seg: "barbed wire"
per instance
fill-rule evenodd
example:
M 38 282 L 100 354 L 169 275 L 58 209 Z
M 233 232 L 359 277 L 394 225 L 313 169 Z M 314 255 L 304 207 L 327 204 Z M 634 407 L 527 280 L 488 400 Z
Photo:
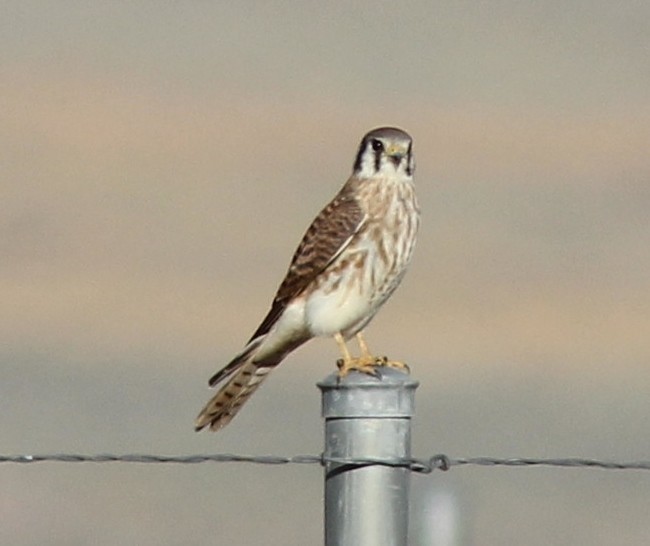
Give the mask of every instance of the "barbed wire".
M 0 455 L 0 463 L 15 463 L 20 464 L 50 462 L 67 463 L 119 463 L 164 464 L 237 463 L 246 463 L 266 465 L 275 465 L 294 464 L 345 465 L 353 467 L 381 466 L 407 468 L 416 473 L 428 474 L 436 470 L 446 471 L 456 466 L 485 466 L 526 467 L 539 466 L 585 468 L 596 468 L 610 470 L 650 470 L 650 461 L 619 462 L 582 458 L 501 458 L 485 457 L 453 458 L 443 454 L 434 455 L 424 459 L 358 458 L 340 458 L 321 455 L 299 455 L 287 456 L 265 455 L 245 455 L 222 453 L 172 456 L 145 454 L 102 454 L 88 455 L 64 454 Z

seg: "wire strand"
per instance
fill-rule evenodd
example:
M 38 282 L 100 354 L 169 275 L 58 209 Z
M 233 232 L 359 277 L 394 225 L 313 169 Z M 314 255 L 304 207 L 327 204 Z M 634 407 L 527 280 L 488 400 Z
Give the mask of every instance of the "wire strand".
M 437 454 L 425 459 L 338 458 L 321 455 L 295 455 L 291 456 L 230 454 L 226 453 L 171 456 L 147 454 L 98 454 L 90 455 L 61 453 L 63 454 L 44 454 L 0 455 L 0 463 L 13 463 L 22 464 L 47 462 L 70 463 L 120 463 L 165 464 L 234 463 L 246 463 L 266 465 L 305 464 L 334 465 L 346 465 L 355 467 L 380 466 L 407 468 L 416 473 L 428 474 L 436 470 L 446 471 L 456 466 L 519 467 L 546 466 L 551 467 L 596 468 L 608 470 L 650 470 L 650 461 L 619 462 L 582 458 L 501 458 L 485 457 L 453 458 L 443 454 Z

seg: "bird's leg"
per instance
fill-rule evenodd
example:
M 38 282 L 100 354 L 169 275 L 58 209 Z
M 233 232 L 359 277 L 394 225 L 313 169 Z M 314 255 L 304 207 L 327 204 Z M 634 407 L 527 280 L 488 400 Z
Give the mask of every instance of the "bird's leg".
M 350 354 L 344 339 L 340 333 L 335 333 L 334 338 L 337 343 L 342 354 L 343 358 L 337 361 L 337 365 L 340 367 L 353 360 Z
M 384 361 L 387 361 L 386 357 L 377 357 L 373 356 L 369 349 L 364 337 L 360 331 L 356 336 L 357 341 L 362 354 L 362 359 L 373 362 L 376 365 L 384 365 Z
M 374 360 L 375 365 L 389 367 L 403 370 L 410 374 L 410 369 L 407 364 L 400 361 L 389 360 L 386 356 L 376 357 L 372 356 L 364 339 L 360 331 L 356 336 L 363 357 Z
M 356 338 L 363 357 L 366 358 L 370 358 L 374 359 L 370 352 L 366 342 L 361 332 L 360 332 L 356 334 Z
M 377 359 L 369 353 L 365 344 L 360 348 L 364 354 L 361 357 L 353 358 L 350 354 L 343 337 L 339 332 L 333 336 L 344 358 L 337 360 L 337 365 L 339 369 L 339 378 L 343 378 L 351 371 L 356 371 L 375 376 L 379 375 L 376 369 L 377 363 Z

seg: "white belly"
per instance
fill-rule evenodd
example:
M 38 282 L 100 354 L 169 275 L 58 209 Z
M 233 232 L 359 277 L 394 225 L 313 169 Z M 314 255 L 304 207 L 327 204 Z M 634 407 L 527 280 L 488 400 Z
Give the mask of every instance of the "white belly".
M 358 284 L 354 282 L 347 288 L 341 287 L 330 292 L 327 285 L 318 289 L 308 297 L 305 307 L 305 317 L 308 329 L 315 336 L 332 336 L 337 333 L 343 333 L 354 328 L 358 323 L 365 322 L 366 317 L 374 315 L 375 311 L 365 290 L 360 290 Z

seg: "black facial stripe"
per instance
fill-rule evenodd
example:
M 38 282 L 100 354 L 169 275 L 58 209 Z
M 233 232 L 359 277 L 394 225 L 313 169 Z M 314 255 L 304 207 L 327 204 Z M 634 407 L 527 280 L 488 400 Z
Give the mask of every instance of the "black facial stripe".
M 380 168 L 381 164 L 381 157 L 383 153 L 383 147 L 375 150 L 373 147 L 373 151 L 375 160 L 374 161 L 375 171 L 378 172 Z
M 357 153 L 353 167 L 353 172 L 359 172 L 362 167 L 362 158 L 365 151 L 368 146 L 368 142 L 364 140 L 361 143 Z
M 406 161 L 406 174 L 409 176 L 413 175 L 412 174 L 412 140 L 409 144 L 407 152 Z

